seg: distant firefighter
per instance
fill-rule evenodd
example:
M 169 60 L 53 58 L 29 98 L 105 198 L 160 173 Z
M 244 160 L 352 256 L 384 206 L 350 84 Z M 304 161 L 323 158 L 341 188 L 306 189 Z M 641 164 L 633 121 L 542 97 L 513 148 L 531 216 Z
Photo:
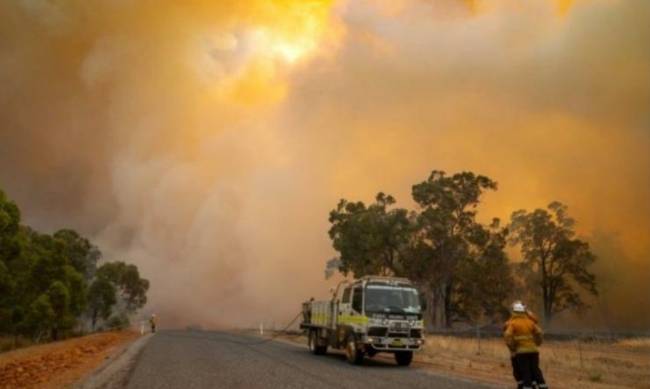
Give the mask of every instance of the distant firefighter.
M 512 306 L 512 314 L 509 320 L 505 323 L 504 330 L 504 339 L 511 353 L 512 370 L 519 389 L 531 389 L 535 387 L 542 389 L 549 388 L 546 384 L 541 370 L 539 366 L 539 358 L 538 347 L 542 342 L 542 329 L 538 326 L 536 317 L 529 311 L 521 301 L 515 301 Z
M 156 332 L 156 315 L 154 314 L 152 314 L 149 320 L 150 325 L 151 329 L 151 332 L 154 333 Z

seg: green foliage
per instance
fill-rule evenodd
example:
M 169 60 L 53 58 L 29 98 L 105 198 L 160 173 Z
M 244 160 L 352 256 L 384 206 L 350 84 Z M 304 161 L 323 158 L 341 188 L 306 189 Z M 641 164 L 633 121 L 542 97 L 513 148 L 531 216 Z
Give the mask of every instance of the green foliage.
M 0 191 L 0 333 L 7 330 L 11 329 L 13 322 L 12 320 L 15 302 L 13 296 L 17 281 L 13 276 L 13 270 L 19 251 L 19 241 L 18 237 L 20 218 L 20 213 L 18 208 L 15 203 L 9 200 L 1 189 Z
M 90 286 L 89 295 L 89 306 L 91 314 L 92 326 L 94 329 L 98 319 L 106 320 L 114 320 L 115 316 L 109 319 L 113 312 L 114 307 L 121 301 L 124 303 L 124 312 L 120 312 L 117 316 L 125 316 L 134 312 L 144 306 L 147 300 L 146 293 L 149 287 L 149 281 L 141 278 L 137 267 L 120 261 L 104 263 L 97 270 L 95 278 Z
M 116 289 L 110 281 L 102 277 L 99 277 L 94 280 L 89 289 L 88 294 L 88 303 L 91 314 L 91 324 L 93 329 L 95 328 L 98 318 L 107 321 L 111 314 L 113 306 L 118 302 L 116 296 L 117 292 Z
M 485 226 L 476 221 L 476 209 L 483 191 L 496 189 L 496 183 L 485 177 L 467 171 L 450 176 L 440 171 L 433 171 L 427 180 L 414 186 L 412 192 L 413 198 L 420 208 L 413 213 L 401 208 L 389 208 L 395 204 L 393 197 L 378 193 L 375 203 L 368 206 L 361 202 L 340 201 L 336 209 L 330 212 L 331 227 L 329 232 L 334 248 L 340 253 L 340 258 L 329 261 L 328 266 L 336 264 L 342 273 L 352 272 L 356 277 L 368 274 L 386 274 L 407 276 L 419 283 L 430 299 L 433 307 L 433 320 L 437 326 L 448 326 L 454 320 L 478 320 L 486 317 L 492 319 L 502 314 L 512 283 L 508 261 L 505 252 L 507 230 L 501 229 L 497 219 L 489 226 Z
M 126 328 L 130 325 L 130 321 L 127 315 L 125 314 L 120 314 L 113 316 L 107 321 L 106 325 L 108 329 L 117 330 L 122 330 Z
M 27 338 L 17 335 L 11 335 L 13 336 L 0 337 L 0 353 L 8 351 L 19 348 L 27 347 L 33 345 L 33 341 L 31 339 Z
M 590 382 L 593 382 L 598 383 L 603 381 L 603 374 L 599 372 L 591 372 L 588 377 Z
M 24 321 L 20 323 L 20 327 L 24 332 L 29 333 L 40 338 L 44 332 L 49 330 L 51 327 L 51 323 L 54 321 L 56 314 L 47 294 L 42 294 L 30 304 L 29 309 Z
M 54 234 L 54 238 L 62 242 L 63 246 L 62 250 L 64 255 L 70 260 L 72 266 L 87 279 L 92 278 L 96 269 L 97 263 L 101 256 L 101 251 L 87 239 L 79 235 L 76 231 L 68 229 L 63 229 L 58 231 Z
M 489 281 L 498 279 L 506 287 L 512 282 L 504 250 L 505 246 L 504 231 L 499 229 L 498 219 L 489 228 L 476 221 L 477 209 L 482 194 L 488 190 L 497 190 L 497 184 L 487 177 L 469 172 L 463 172 L 448 176 L 443 171 L 433 171 L 427 180 L 412 187 L 412 196 L 420 208 L 416 218 L 416 230 L 413 242 L 413 250 L 407 263 L 410 277 L 428 286 L 431 292 L 434 324 L 439 327 L 448 326 L 455 320 L 477 319 L 482 316 L 494 316 L 495 311 L 501 311 L 507 294 L 502 288 L 496 288 Z
M 566 206 L 558 202 L 552 202 L 547 209 L 537 209 L 531 212 L 520 210 L 513 213 L 511 217 L 511 242 L 521 247 L 523 258 L 522 269 L 527 276 L 527 281 L 537 285 L 542 299 L 545 320 L 550 321 L 555 314 L 568 309 L 580 310 L 586 307 L 578 287 L 592 295 L 597 295 L 596 280 L 588 268 L 596 259 L 587 242 L 575 238 L 574 220 L 568 216 Z
M 128 323 L 128 315 L 145 305 L 149 282 L 140 278 L 137 267 L 120 262 L 111 262 L 104 264 L 102 274 L 97 269 L 97 263 L 101 256 L 99 249 L 88 240 L 72 229 L 62 229 L 52 235 L 39 232 L 20 224 L 20 212 L 17 206 L 0 191 L 0 333 L 15 336 L 22 335 L 34 339 L 58 338 L 73 333 L 88 312 L 94 324 L 97 319 L 108 320 L 115 305 L 123 300 L 127 311 L 120 314 L 121 323 Z
M 71 266 L 67 266 L 64 268 L 65 272 L 65 284 L 66 288 L 69 292 L 69 308 L 72 315 L 79 316 L 84 312 L 87 304 L 87 284 L 82 274 L 77 271 Z
M 12 254 L 10 250 L 14 248 L 14 242 L 12 242 L 19 228 L 20 219 L 21 217 L 20 212 L 16 204 L 8 199 L 2 190 L 0 190 L 0 259 L 6 259 Z
M 503 228 L 497 218 L 487 225 L 477 221 L 478 206 L 485 191 L 497 190 L 497 184 L 489 178 L 468 171 L 447 176 L 443 171 L 433 171 L 426 180 L 412 187 L 412 197 L 418 207 L 412 212 L 396 207 L 392 196 L 379 193 L 371 205 L 342 199 L 328 217 L 331 224 L 329 235 L 339 256 L 327 262 L 326 277 L 335 269 L 346 275 L 351 273 L 356 277 L 371 274 L 407 276 L 418 283 L 427 298 L 427 306 L 432 307 L 431 318 L 436 327 L 448 326 L 455 321 L 495 321 L 507 313 L 507 300 L 512 297 L 515 284 L 506 250 L 509 243 L 520 247 L 524 260 L 518 267 L 521 274 L 525 274 L 526 288 L 542 295 L 545 316 L 549 321 L 553 314 L 569 309 L 582 309 L 587 306 L 583 300 L 584 291 L 597 295 L 595 276 L 587 269 L 595 260 L 588 243 L 575 238 L 574 221 L 567 215 L 567 207 L 557 202 L 550 204 L 547 209 L 537 209 L 530 213 L 523 210 L 513 213 L 509 227 Z
M 68 329 L 74 324 L 74 317 L 71 316 L 70 309 L 70 294 L 65 284 L 60 281 L 54 281 L 50 286 L 47 292 L 47 296 L 54 315 L 54 317 L 49 321 L 52 328 L 52 336 L 55 340 L 59 338 L 60 331 Z
M 0 262 L 0 295 L 4 295 L 8 294 L 11 289 L 11 280 L 8 268 L 7 267 L 3 262 Z
M 460 261 L 457 269 L 452 308 L 452 313 L 455 318 L 476 321 L 483 319 L 498 319 L 508 314 L 506 303 L 512 291 L 514 284 L 507 256 L 505 250 L 507 243 L 507 230 L 500 228 L 498 218 L 487 229 L 480 225 L 475 229 L 476 236 L 471 237 L 470 251 L 469 255 Z
M 349 202 L 342 199 L 335 210 L 331 211 L 329 220 L 332 225 L 329 231 L 334 247 L 340 254 L 340 262 L 339 269 L 345 274 L 352 272 L 357 278 L 367 274 L 402 274 L 401 258 L 408 242 L 410 231 L 410 224 L 407 211 L 403 209 L 388 209 L 396 202 L 392 196 L 379 193 L 374 204 L 367 206 L 362 202 Z
M 104 263 L 97 271 L 97 279 L 103 278 L 111 282 L 118 291 L 120 295 L 125 301 L 127 310 L 131 312 L 137 310 L 145 305 L 147 300 L 146 296 L 149 286 L 149 281 L 140 277 L 138 269 L 135 265 L 125 263 L 120 261 Z

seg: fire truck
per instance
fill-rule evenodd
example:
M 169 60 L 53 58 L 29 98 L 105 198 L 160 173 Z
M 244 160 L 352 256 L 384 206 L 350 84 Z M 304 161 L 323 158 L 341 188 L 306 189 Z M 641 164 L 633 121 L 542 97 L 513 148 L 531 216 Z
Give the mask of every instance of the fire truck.
M 361 364 L 365 356 L 372 357 L 379 353 L 393 353 L 397 365 L 408 366 L 412 361 L 413 353 L 420 350 L 424 345 L 422 311 L 419 293 L 412 283 L 407 278 L 371 276 L 367 276 L 357 280 L 340 282 L 337 287 L 330 290 L 332 297 L 325 301 L 316 301 L 312 299 L 302 304 L 303 321 L 300 326 L 307 335 L 309 350 L 316 355 L 326 354 L 328 347 L 344 350 L 348 362 L 356 365 Z

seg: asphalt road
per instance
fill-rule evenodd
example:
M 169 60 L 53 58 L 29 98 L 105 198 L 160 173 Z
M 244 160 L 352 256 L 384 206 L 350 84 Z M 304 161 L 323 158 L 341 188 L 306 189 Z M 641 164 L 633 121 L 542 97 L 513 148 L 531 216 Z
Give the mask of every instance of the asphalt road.
M 259 344 L 259 338 L 220 332 L 194 331 L 163 331 L 154 335 L 138 356 L 127 380 L 127 388 L 271 388 L 400 388 L 438 388 L 469 389 L 488 388 L 483 385 L 467 381 L 440 376 L 416 367 L 398 367 L 393 362 L 365 359 L 363 366 L 352 366 L 346 362 L 342 353 L 330 352 L 324 356 L 311 355 L 305 346 L 276 341 Z

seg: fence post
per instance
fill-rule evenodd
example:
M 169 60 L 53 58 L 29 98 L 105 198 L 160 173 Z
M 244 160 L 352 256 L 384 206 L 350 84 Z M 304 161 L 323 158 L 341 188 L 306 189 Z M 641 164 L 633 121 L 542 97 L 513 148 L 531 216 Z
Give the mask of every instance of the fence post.
M 480 328 L 477 322 L 475 332 L 476 330 L 477 346 L 477 355 L 480 355 L 481 353 L 481 343 Z
M 581 336 L 579 336 L 577 340 L 578 349 L 580 365 L 581 370 L 584 370 L 584 366 L 582 350 L 581 345 Z

